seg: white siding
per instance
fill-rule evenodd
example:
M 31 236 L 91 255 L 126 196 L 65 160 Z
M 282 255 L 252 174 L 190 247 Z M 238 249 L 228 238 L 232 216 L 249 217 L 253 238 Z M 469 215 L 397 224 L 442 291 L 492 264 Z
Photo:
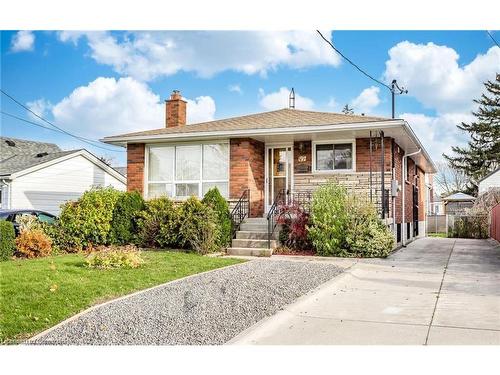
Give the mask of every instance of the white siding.
M 500 170 L 497 170 L 497 171 L 479 183 L 478 189 L 478 193 L 481 194 L 487 191 L 491 188 L 500 188 Z
M 120 190 L 125 190 L 126 185 L 108 173 L 103 169 L 82 156 L 79 155 L 74 157 L 41 169 L 17 178 L 12 181 L 11 190 L 11 209 L 17 209 L 32 208 L 46 211 L 54 214 L 58 214 L 60 210 L 60 205 L 67 201 L 77 199 L 85 191 L 94 186 L 112 186 Z

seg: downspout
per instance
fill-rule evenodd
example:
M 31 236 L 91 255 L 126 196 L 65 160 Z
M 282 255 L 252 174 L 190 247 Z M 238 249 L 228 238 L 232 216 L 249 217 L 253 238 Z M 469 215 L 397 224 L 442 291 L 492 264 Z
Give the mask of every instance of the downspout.
M 0 179 L 0 186 L 5 186 L 6 192 L 6 194 L 4 194 L 3 193 L 3 189 L 0 189 L 0 194 L 3 194 L 3 195 L 2 200 L 2 209 L 10 209 L 11 207 L 10 201 L 11 199 L 10 188 L 10 184 L 8 179 L 2 179 L 4 178 Z M 3 198 L 7 197 L 7 199 L 4 203 Z
M 406 187 L 405 185 L 406 177 L 405 173 L 406 169 L 407 158 L 414 155 L 418 154 L 423 150 L 419 147 L 418 151 L 412 153 L 406 154 L 406 152 L 403 156 L 402 161 L 402 226 L 401 231 L 402 235 L 401 240 L 402 247 L 406 247 L 405 241 L 407 236 L 406 232 L 406 228 L 407 226 L 405 222 L 405 193 Z

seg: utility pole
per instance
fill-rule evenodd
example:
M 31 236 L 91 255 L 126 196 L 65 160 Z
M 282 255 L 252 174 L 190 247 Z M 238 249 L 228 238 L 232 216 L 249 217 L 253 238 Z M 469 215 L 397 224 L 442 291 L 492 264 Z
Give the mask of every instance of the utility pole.
M 392 117 L 394 120 L 395 116 L 395 95 L 407 94 L 409 92 L 403 87 L 399 87 L 396 80 L 394 79 L 392 82 L 391 86 L 392 102 Z

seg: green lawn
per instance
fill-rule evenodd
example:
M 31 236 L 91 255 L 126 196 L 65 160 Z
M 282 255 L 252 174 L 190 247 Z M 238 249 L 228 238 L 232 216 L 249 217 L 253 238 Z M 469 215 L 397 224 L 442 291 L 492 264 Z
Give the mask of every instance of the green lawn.
M 86 268 L 83 255 L 74 254 L 55 256 L 30 260 L 12 260 L 0 262 L 0 343 L 11 343 L 30 337 L 95 304 L 120 296 L 189 275 L 241 262 L 237 259 L 204 257 L 194 254 L 164 251 L 150 251 L 142 253 L 145 263 L 138 269 L 99 270 Z
M 447 238 L 446 233 L 444 232 L 439 232 L 435 233 L 428 233 L 427 235 L 430 237 L 434 237 Z

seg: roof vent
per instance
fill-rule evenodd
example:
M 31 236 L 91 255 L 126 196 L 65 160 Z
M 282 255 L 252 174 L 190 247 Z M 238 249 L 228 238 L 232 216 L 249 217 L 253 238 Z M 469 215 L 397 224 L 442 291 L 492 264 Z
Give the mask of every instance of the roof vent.
M 35 156 L 39 158 L 49 155 L 48 154 L 47 152 L 46 152 L 41 152 L 43 153 L 39 153 Z
M 8 146 L 15 147 L 15 145 L 16 145 L 14 141 L 10 140 L 6 140 L 5 142 L 6 142 Z

